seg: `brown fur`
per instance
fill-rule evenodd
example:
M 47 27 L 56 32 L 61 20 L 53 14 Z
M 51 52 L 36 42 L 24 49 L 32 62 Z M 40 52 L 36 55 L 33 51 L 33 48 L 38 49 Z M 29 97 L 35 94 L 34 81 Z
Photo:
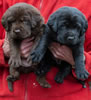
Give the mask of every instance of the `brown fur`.
M 15 80 L 19 79 L 20 73 L 20 72 L 27 73 L 33 71 L 36 67 L 36 65 L 31 65 L 31 58 L 30 54 L 27 60 L 30 64 L 30 67 L 28 68 L 23 68 L 25 67 L 21 66 L 22 62 L 20 54 L 20 45 L 22 41 L 23 40 L 30 37 L 34 37 L 34 45 L 32 49 L 32 50 L 36 47 L 41 35 L 42 35 L 44 27 L 44 21 L 42 16 L 41 16 L 39 11 L 34 7 L 28 4 L 24 3 L 18 3 L 14 5 L 9 8 L 5 13 L 2 18 L 2 24 L 7 32 L 7 36 L 9 41 L 10 47 L 10 53 L 9 66 L 10 64 L 9 70 L 10 74 L 7 78 L 8 82 L 8 86 L 11 92 L 12 90 L 13 92 L 12 84 Z

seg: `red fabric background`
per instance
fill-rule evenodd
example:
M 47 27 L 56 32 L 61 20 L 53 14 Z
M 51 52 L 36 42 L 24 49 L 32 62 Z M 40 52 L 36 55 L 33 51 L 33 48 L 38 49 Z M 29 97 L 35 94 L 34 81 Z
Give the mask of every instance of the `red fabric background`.
M 5 32 L 0 22 L 0 100 L 68 100 L 91 100 L 91 92 L 88 85 L 88 80 L 89 82 L 91 77 L 90 76 L 86 83 L 87 87 L 86 89 L 83 89 L 81 84 L 78 83 L 76 79 L 72 76 L 69 76 L 65 79 L 63 84 L 57 84 L 54 80 L 54 76 L 55 76 L 57 71 L 59 71 L 55 68 L 52 68 L 50 72 L 47 74 L 47 78 L 48 82 L 52 85 L 52 88 L 48 89 L 40 87 L 38 83 L 36 81 L 36 77 L 33 73 L 21 75 L 21 76 L 20 80 L 16 81 L 14 84 L 14 92 L 11 93 L 8 89 L 6 78 L 8 74 L 8 69 L 7 64 L 5 61 L 2 48 L 1 48 L 4 41 L 5 33 Z M 25 2 L 33 5 L 39 9 L 41 13 L 45 20 L 45 24 L 47 22 L 49 15 L 53 13 L 55 11 L 60 7 L 65 6 L 70 6 L 78 8 L 78 9 L 84 13 L 88 21 L 88 29 L 86 33 L 86 39 L 84 47 L 85 47 L 86 65 L 86 67 L 91 74 L 91 33 L 91 1 L 89 0 L 0 0 L 0 21 L 3 14 L 6 10 L 9 7 L 14 4 L 18 2 Z M 41 8 L 40 5 L 40 4 L 42 4 Z

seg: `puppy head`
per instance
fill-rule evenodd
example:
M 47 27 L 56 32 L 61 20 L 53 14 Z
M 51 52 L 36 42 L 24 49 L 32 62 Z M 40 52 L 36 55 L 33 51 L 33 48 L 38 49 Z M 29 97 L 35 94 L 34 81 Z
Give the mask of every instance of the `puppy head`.
M 37 32 L 35 33 L 32 32 L 32 30 L 36 28 L 38 26 L 39 28 L 39 26 L 44 24 L 44 22 L 42 16 L 41 16 L 39 11 L 34 7 L 28 4 L 24 3 L 18 3 L 14 5 L 9 8 L 5 13 L 2 18 L 2 24 L 5 29 L 11 38 L 23 39 L 29 37 L 33 37 L 31 36 L 36 35 L 36 33 L 39 34 Z
M 57 41 L 63 44 L 73 45 L 77 44 L 82 36 L 84 36 L 84 34 L 87 29 L 88 25 L 87 21 L 85 17 L 78 9 L 70 7 L 63 7 L 59 9 L 57 11 L 51 15 L 49 19 L 48 24 L 54 32 L 55 32 L 57 37 Z

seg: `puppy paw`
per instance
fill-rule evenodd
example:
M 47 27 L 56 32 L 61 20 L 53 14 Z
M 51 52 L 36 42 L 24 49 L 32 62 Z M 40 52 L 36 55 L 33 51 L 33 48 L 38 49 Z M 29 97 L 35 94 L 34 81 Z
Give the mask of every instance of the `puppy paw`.
M 41 76 L 45 75 L 49 70 L 49 68 L 45 66 L 43 68 L 43 65 L 41 69 L 41 67 L 36 70 L 35 73 L 36 75 Z
M 40 85 L 41 86 L 44 88 L 51 88 L 51 86 L 46 80 L 44 76 L 42 77 L 38 77 L 37 75 L 37 81 Z
M 39 63 L 42 59 L 44 55 L 43 53 L 38 50 L 34 50 L 30 55 L 31 58 L 33 63 Z M 28 63 L 30 61 L 29 57 L 28 59 Z
M 12 81 L 8 81 L 8 87 L 11 92 L 13 92 L 13 82 Z
M 8 64 L 11 66 L 16 67 L 20 67 L 21 63 L 21 59 L 18 57 L 14 58 L 16 57 L 12 58 L 14 57 L 10 57 Z
M 62 76 L 60 73 L 56 73 L 58 74 L 56 75 L 54 80 L 58 83 L 63 83 L 64 78 Z
M 10 75 L 8 75 L 6 80 L 9 81 L 13 82 L 17 80 L 14 76 Z
M 86 88 L 86 86 L 85 81 L 79 80 L 78 80 L 81 85 L 82 83 L 82 87 L 85 88 Z
M 51 88 L 51 86 L 47 81 L 45 82 L 42 83 L 42 82 L 39 83 L 41 87 L 42 86 L 44 88 Z
M 88 78 L 89 74 L 87 70 L 84 69 L 79 71 L 77 70 L 76 69 L 76 73 L 77 79 L 79 79 L 84 80 Z

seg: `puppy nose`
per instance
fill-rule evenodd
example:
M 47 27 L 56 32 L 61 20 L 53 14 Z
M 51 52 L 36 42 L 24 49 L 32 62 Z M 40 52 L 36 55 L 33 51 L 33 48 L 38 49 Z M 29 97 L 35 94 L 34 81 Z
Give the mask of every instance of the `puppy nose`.
M 75 37 L 74 36 L 71 36 L 67 37 L 67 40 L 74 40 Z
M 20 29 L 15 29 L 14 32 L 16 33 L 20 33 L 21 32 Z

